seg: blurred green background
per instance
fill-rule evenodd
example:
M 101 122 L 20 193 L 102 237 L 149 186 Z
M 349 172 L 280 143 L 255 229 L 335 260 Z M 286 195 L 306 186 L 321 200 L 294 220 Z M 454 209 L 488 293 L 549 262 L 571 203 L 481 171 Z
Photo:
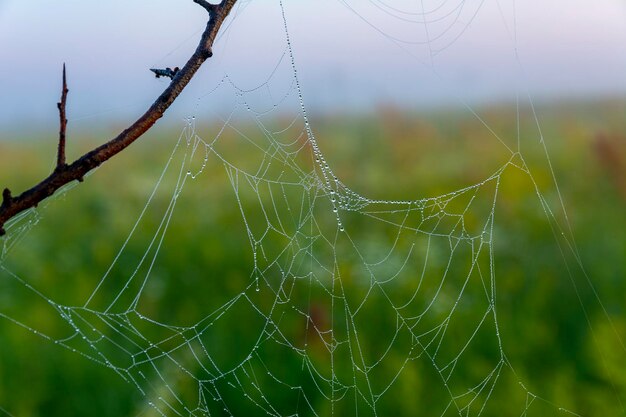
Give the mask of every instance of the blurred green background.
M 439 196 L 484 181 L 508 162 L 522 165 L 506 148 L 519 149 L 553 218 L 547 217 L 528 174 L 510 164 L 499 177 L 491 251 L 485 247 L 474 263 L 481 273 L 469 272 L 474 246 L 462 245 L 451 254 L 450 245 L 461 229 L 442 221 L 429 236 L 406 232 L 357 211 L 338 210 L 347 234 L 338 234 L 330 196 L 279 184 L 304 180 L 309 172 L 317 172 L 310 144 L 300 137 L 302 122 L 276 135 L 274 140 L 293 152 L 289 163 L 264 164 L 262 157 L 273 151 L 259 127 L 244 121 L 224 130 L 213 149 L 228 162 L 259 177 L 280 179 L 275 185 L 254 184 L 210 152 L 204 167 L 205 147 L 182 144 L 172 156 L 170 167 L 119 259 L 112 263 L 141 214 L 182 129 L 158 128 L 75 187 L 12 225 L 5 239 L 0 284 L 0 408 L 14 416 L 58 416 L 203 415 L 202 407 L 214 415 L 321 415 L 435 416 L 444 415 L 525 416 L 561 415 L 560 407 L 585 416 L 624 416 L 626 408 L 626 282 L 626 102 L 618 99 L 583 103 L 547 103 L 537 107 L 538 122 L 529 107 L 489 106 L 477 111 L 484 123 L 467 111 L 450 109 L 412 114 L 387 106 L 370 115 L 312 117 L 311 124 L 323 154 L 339 179 L 357 194 L 380 200 L 411 200 Z M 23 139 L 0 143 L 3 184 L 18 192 L 43 177 L 52 168 L 55 144 L 51 133 L 27 133 Z M 488 227 L 496 181 L 480 185 L 470 206 L 468 191 L 449 202 L 449 213 L 461 213 L 466 233 L 479 235 Z M 371 289 L 369 272 L 386 275 L 355 255 L 354 244 L 367 259 L 382 259 L 403 276 Z M 276 224 L 281 217 L 288 237 L 270 231 L 257 247 L 257 267 L 265 269 L 256 292 L 252 236 L 258 237 L 268 224 Z M 74 133 L 69 151 L 76 156 L 104 137 L 93 132 L 86 136 Z M 286 221 L 302 208 L 313 213 L 308 236 Z M 221 131 L 218 122 L 196 126 L 202 139 L 209 141 Z M 406 310 L 392 308 L 415 291 L 423 268 L 426 272 L 422 288 Z M 175 191 L 182 160 L 192 173 L 179 196 Z M 456 309 L 441 340 L 428 338 L 452 309 Z M 174 196 L 177 204 L 162 241 L 159 227 Z M 495 282 L 497 320 L 484 300 Z M 289 236 L 304 253 L 279 254 Z M 82 307 L 113 263 L 105 281 L 86 309 L 59 306 Z M 127 313 L 146 276 L 146 284 L 135 310 Z M 290 118 L 264 122 L 279 132 Z M 290 285 L 280 286 L 274 282 L 288 269 Z M 396 255 L 417 247 L 408 263 Z M 434 305 L 423 318 L 415 319 L 434 296 Z M 345 386 L 383 395 L 366 397 Z M 129 287 L 114 304 L 110 302 L 128 282 Z M 411 338 L 406 327 L 411 325 L 422 338 Z M 368 362 L 367 379 L 356 367 Z M 341 276 L 341 280 L 328 279 L 328 268 Z M 554 187 L 550 164 L 560 187 Z M 395 205 L 401 219 L 405 206 Z M 438 291 L 445 270 L 449 277 Z M 546 160 L 541 137 L 550 153 Z M 568 215 L 562 212 L 559 191 Z M 219 308 L 236 299 L 228 309 Z

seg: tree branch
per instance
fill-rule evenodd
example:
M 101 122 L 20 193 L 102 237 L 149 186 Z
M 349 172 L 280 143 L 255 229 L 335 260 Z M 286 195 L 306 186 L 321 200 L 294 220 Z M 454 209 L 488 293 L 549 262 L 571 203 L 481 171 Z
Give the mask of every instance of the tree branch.
M 205 0 L 193 0 L 194 2 L 198 4 L 204 8 L 211 14 L 215 12 L 216 10 L 220 5 L 218 5 L 212 4 Z
M 201 37 L 198 47 L 181 70 L 177 72 L 170 84 L 143 115 L 130 126 L 110 141 L 88 152 L 72 163 L 68 165 L 63 162 L 62 169 L 57 162 L 57 168 L 46 178 L 38 184 L 16 197 L 12 197 L 10 189 L 5 188 L 2 195 L 2 203 L 0 207 L 0 236 L 5 235 L 4 224 L 16 214 L 33 207 L 63 186 L 74 180 L 82 181 L 84 175 L 123 150 L 141 136 L 156 123 L 179 95 L 206 59 L 212 56 L 212 46 L 218 32 L 237 0 L 224 0 L 216 6 L 203 0 L 192 0 L 209 11 L 209 18 L 206 28 Z M 58 162 L 64 159 L 65 148 L 64 129 L 62 122 L 59 144 Z M 63 94 L 59 110 L 64 109 L 64 101 Z M 63 113 L 60 118 L 65 118 Z
M 62 81 L 63 84 L 62 89 L 61 101 L 57 105 L 59 111 L 60 123 L 59 142 L 58 146 L 57 161 L 57 170 L 63 169 L 66 164 L 65 148 L 66 140 L 66 129 L 67 125 L 66 112 L 66 102 L 68 90 L 67 86 L 66 75 L 66 67 L 64 62 L 63 66 Z

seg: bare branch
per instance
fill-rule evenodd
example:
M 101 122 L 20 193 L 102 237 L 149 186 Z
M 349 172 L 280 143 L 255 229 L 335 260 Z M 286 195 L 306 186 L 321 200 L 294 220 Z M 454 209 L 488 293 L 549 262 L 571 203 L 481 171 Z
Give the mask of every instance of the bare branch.
M 62 169 L 66 164 L 65 148 L 66 140 L 66 129 L 67 125 L 66 112 L 66 102 L 68 90 L 67 86 L 66 75 L 66 67 L 64 62 L 63 66 L 62 83 L 63 81 L 61 100 L 57 105 L 59 111 L 60 125 L 59 139 L 57 159 L 57 170 Z
M 84 175 L 126 148 L 155 124 L 183 90 L 200 67 L 212 54 L 212 46 L 218 32 L 237 0 L 224 0 L 217 5 L 213 5 L 203 0 L 192 0 L 208 10 L 210 14 L 205 30 L 195 51 L 181 70 L 177 72 L 172 81 L 145 113 L 130 126 L 110 141 L 88 152 L 69 165 L 64 165 L 63 169 L 57 169 L 41 182 L 16 197 L 12 197 L 10 190 L 4 188 L 2 204 L 0 206 L 0 236 L 5 234 L 4 225 L 10 218 L 23 211 L 36 206 L 41 201 L 53 194 L 58 189 L 74 180 L 82 181 Z M 59 160 L 61 160 L 61 140 L 59 141 Z
M 212 4 L 205 0 L 193 0 L 194 2 L 198 4 L 204 8 L 211 14 L 213 14 L 217 9 L 221 5 Z

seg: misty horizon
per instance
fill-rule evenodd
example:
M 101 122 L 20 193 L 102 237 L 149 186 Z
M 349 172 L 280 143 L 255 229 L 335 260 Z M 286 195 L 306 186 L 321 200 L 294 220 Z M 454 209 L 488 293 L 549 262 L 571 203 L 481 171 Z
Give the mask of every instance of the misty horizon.
M 442 107 L 485 106 L 516 101 L 518 97 L 541 101 L 589 100 L 626 97 L 626 11 L 619 1 L 605 1 L 586 8 L 582 2 L 552 1 L 541 5 L 517 4 L 514 10 L 492 3 L 464 4 L 455 20 L 400 24 L 390 23 L 387 16 L 369 6 L 355 3 L 346 7 L 329 0 L 321 0 L 316 3 L 285 2 L 285 11 L 299 79 L 308 111 L 320 114 L 339 112 L 370 112 L 383 105 L 409 109 L 429 109 Z M 167 85 L 167 81 L 154 79 L 148 68 L 182 65 L 193 50 L 206 20 L 206 13 L 191 1 L 174 4 L 165 0 L 125 2 L 118 0 L 102 3 L 70 1 L 59 5 L 49 0 L 37 5 L 11 0 L 0 3 L 0 59 L 5 63 L 0 69 L 0 87 L 5 98 L 0 105 L 0 124 L 6 128 L 24 125 L 49 125 L 57 122 L 56 102 L 60 93 L 61 64 L 67 62 L 69 87 L 68 116 L 71 124 L 124 122 L 137 118 Z M 275 2 L 261 0 L 242 4 L 222 40 L 218 40 L 214 57 L 208 61 L 168 112 L 165 120 L 176 121 L 196 113 L 207 118 L 223 107 L 232 90 L 208 94 L 226 75 L 242 89 L 260 86 L 284 53 L 286 42 L 280 10 Z M 281 92 L 292 75 L 286 71 L 266 86 L 270 93 Z M 330 20 L 315 11 L 317 7 L 334 17 Z

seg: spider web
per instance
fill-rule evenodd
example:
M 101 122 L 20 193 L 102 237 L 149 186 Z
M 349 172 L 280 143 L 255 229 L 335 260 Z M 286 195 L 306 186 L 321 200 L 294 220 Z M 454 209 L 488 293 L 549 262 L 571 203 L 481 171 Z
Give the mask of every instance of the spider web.
M 118 374 L 145 399 L 139 415 L 349 415 L 362 416 L 419 415 L 447 416 L 576 414 L 527 387 L 527 381 L 509 359 L 500 321 L 495 253 L 499 239 L 505 239 L 496 221 L 501 183 L 512 177 L 524 177 L 567 268 L 582 268 L 556 180 L 547 197 L 522 154 L 521 137 L 503 138 L 468 105 L 488 136 L 501 148 L 501 160 L 489 174 L 472 184 L 433 197 L 386 200 L 371 198 L 345 184 L 324 152 L 306 106 L 285 8 L 278 2 L 282 44 L 264 82 L 245 89 L 228 73 L 197 100 L 198 114 L 210 113 L 210 128 L 200 124 L 201 117 L 188 118 L 141 212 L 103 274 L 88 280 L 92 285 L 80 302 L 66 303 L 62 291 L 26 278 L 9 266 L 10 255 L 20 247 L 48 208 L 30 211 L 8 225 L 0 266 L 5 277 L 36 297 L 58 322 L 51 330 L 16 312 L 0 314 L 5 319 Z M 481 10 L 482 2 L 450 1 L 410 8 L 400 3 L 375 0 L 367 3 L 338 2 L 405 52 L 416 55 L 412 47 L 427 48 L 426 64 L 460 38 Z M 424 27 L 417 40 L 404 38 L 373 17 Z M 230 96 L 226 113 L 202 109 L 202 105 Z M 544 153 L 552 178 L 555 178 L 538 120 L 536 139 Z M 166 259 L 183 257 L 184 270 L 168 271 Z M 215 200 L 219 187 L 230 188 L 230 199 Z M 185 203 L 189 195 L 203 195 L 201 206 Z M 492 398 L 509 398 L 506 411 Z M 250 3 L 244 2 L 235 12 L 235 20 Z M 173 236 L 190 236 L 185 246 Z M 184 301 L 174 302 L 174 292 Z M 193 288 L 210 289 L 198 294 Z

